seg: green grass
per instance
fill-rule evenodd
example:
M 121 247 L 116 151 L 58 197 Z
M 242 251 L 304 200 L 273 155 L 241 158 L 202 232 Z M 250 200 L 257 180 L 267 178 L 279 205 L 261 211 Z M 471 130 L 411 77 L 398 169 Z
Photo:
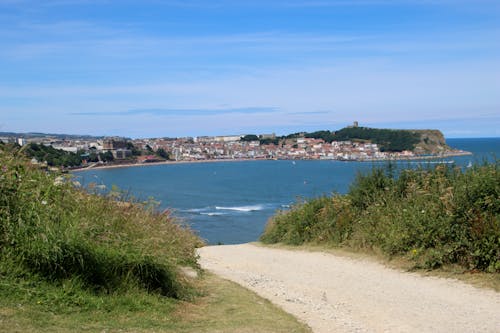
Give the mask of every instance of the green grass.
M 310 332 L 309 328 L 300 323 L 296 319 L 255 294 L 233 283 L 207 273 L 194 283 L 201 294 L 191 301 L 183 301 L 148 293 L 143 290 L 134 290 L 106 295 L 88 294 L 79 287 L 66 283 L 58 287 L 43 281 L 2 281 L 0 287 L 0 332 L 7 332 L 117 332 L 284 332 Z
M 197 267 L 194 249 L 201 241 L 188 230 L 175 223 L 169 215 L 156 212 L 148 203 L 124 203 L 115 191 L 107 196 L 91 195 L 74 187 L 70 178 L 40 170 L 26 162 L 19 151 L 4 149 L 0 151 L 1 170 L 0 195 L 0 256 L 2 273 L 21 278 L 41 278 L 56 284 L 73 279 L 84 288 L 96 293 L 112 293 L 119 290 L 137 287 L 166 296 L 177 298 L 189 297 L 189 286 L 177 272 L 178 265 Z
M 317 198 L 296 204 L 290 211 L 279 213 L 270 220 L 261 239 L 265 244 L 280 243 L 295 245 L 313 243 L 382 253 L 390 258 L 403 257 L 412 262 L 415 268 L 433 269 L 446 265 L 458 265 L 464 270 L 474 270 L 500 273 L 500 183 L 499 162 L 472 166 L 466 170 L 441 165 L 432 169 L 423 168 L 406 170 L 396 173 L 390 166 L 386 169 L 374 168 L 370 174 L 358 175 L 348 194 Z
M 157 212 L 154 201 L 141 202 L 125 201 L 123 193 L 113 190 L 107 196 L 92 194 L 78 188 L 69 175 L 55 174 L 31 165 L 20 150 L 0 144 L 0 332 L 310 332 L 292 317 L 245 289 L 209 274 L 203 274 L 198 266 L 195 248 L 203 244 L 189 229 L 180 225 L 166 212 Z M 187 266 L 201 274 L 201 278 L 190 278 L 182 272 Z

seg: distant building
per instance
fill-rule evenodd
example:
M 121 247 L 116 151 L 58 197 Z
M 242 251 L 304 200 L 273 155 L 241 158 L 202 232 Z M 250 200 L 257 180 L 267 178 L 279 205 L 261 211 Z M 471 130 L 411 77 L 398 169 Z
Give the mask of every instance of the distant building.
M 213 139 L 216 141 L 221 142 L 230 142 L 239 141 L 240 139 L 243 135 L 231 135 L 229 136 L 217 136 Z
M 107 150 L 126 149 L 127 147 L 127 142 L 125 139 L 121 138 L 107 138 L 103 140 L 103 150 Z
M 52 147 L 56 149 L 61 150 L 72 153 L 77 153 L 78 149 L 77 147 L 65 146 L 58 146 L 52 145 Z
M 274 133 L 270 134 L 261 134 L 259 137 L 262 139 L 274 139 L 276 138 L 276 134 Z
M 357 128 L 359 124 L 358 125 L 358 121 L 354 121 L 353 123 L 353 127 L 356 128 Z
M 114 158 L 117 159 L 124 159 L 128 158 L 132 156 L 132 151 L 129 149 L 127 149 L 128 145 L 128 143 L 126 139 L 117 137 L 114 137 L 110 138 L 104 138 L 102 147 L 103 151 L 108 151 L 112 153 Z
M 114 158 L 117 159 L 125 159 L 133 156 L 131 150 L 127 149 L 117 149 L 115 150 L 111 150 L 112 153 Z
M 198 136 L 193 139 L 193 142 L 202 143 L 207 143 L 213 141 L 215 141 L 215 138 L 211 136 Z
M 93 142 L 95 141 L 88 143 L 88 149 L 94 149 L 98 151 L 102 151 L 104 149 L 102 143 L 102 142 L 97 141 Z

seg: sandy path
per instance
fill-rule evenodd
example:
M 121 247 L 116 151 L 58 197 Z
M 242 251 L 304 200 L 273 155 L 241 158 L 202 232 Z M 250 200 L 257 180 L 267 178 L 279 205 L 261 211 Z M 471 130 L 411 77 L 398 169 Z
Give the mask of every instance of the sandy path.
M 212 246 L 199 249 L 200 259 L 202 267 L 251 289 L 284 309 L 306 323 L 317 333 L 332 332 L 500 332 L 500 294 L 490 290 L 482 290 L 454 280 L 420 276 L 416 274 L 393 270 L 374 262 L 341 257 L 323 253 L 264 248 L 249 244 L 240 245 Z

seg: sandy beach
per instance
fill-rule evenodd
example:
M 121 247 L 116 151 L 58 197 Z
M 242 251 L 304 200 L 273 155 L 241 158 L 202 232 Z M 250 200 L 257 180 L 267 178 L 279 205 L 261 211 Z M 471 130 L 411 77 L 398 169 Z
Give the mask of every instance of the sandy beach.
M 163 165 L 185 164 L 202 163 L 229 162 L 238 162 L 249 161 L 264 160 L 262 159 L 215 159 L 213 160 L 204 160 L 182 161 L 170 161 L 172 160 L 166 161 L 157 162 L 139 163 L 126 163 L 122 164 L 98 165 L 90 167 L 78 168 L 72 169 L 71 172 L 88 171 L 86 170 L 103 169 L 125 168 L 136 167 L 141 167 Z

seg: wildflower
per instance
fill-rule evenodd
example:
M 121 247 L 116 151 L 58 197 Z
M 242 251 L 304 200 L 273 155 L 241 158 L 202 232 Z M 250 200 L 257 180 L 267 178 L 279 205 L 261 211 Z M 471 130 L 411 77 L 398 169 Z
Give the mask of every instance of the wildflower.
M 58 186 L 63 184 L 64 180 L 65 179 L 61 176 L 60 176 L 56 178 L 54 182 L 54 185 Z
M 42 200 L 41 203 L 43 205 L 47 205 L 47 201 L 46 200 Z

